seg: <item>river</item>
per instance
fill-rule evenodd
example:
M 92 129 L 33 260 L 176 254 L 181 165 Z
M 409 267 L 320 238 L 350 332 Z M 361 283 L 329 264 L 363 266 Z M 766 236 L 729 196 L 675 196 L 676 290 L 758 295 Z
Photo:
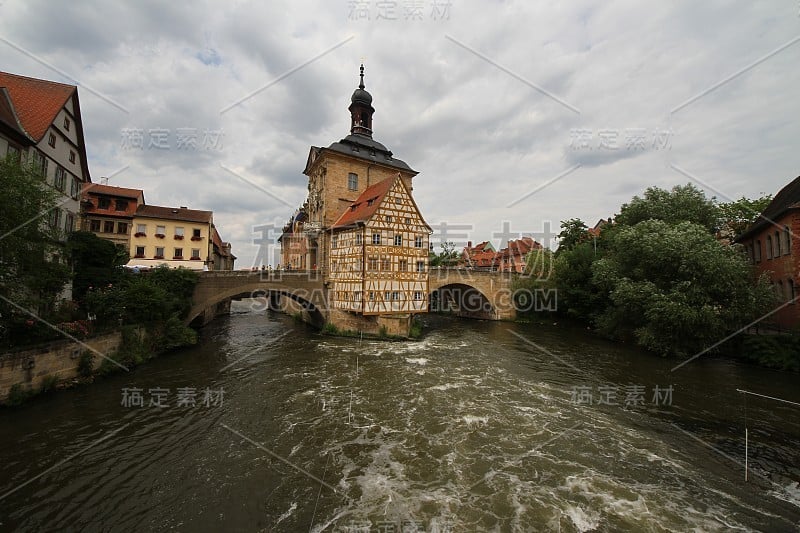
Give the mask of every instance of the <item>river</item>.
M 20 409 L 0 409 L 0 530 L 101 531 L 411 531 L 703 531 L 797 531 L 800 527 L 800 407 L 736 392 L 738 388 L 800 403 L 799 376 L 704 356 L 672 372 L 677 362 L 611 343 L 574 328 L 427 317 L 423 339 L 411 342 L 384 342 L 327 337 L 285 315 L 252 311 L 240 302 L 229 317 L 218 319 L 202 331 L 200 344 L 84 386 L 34 399 Z M 745 427 L 748 432 L 748 478 L 745 482 Z

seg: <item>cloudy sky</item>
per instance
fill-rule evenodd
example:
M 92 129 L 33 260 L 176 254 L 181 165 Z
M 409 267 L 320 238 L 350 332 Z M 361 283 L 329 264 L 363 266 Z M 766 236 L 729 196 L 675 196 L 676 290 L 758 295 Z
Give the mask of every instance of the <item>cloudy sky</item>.
M 799 0 L 672 2 L 565 2 L 432 0 L 289 2 L 129 2 L 61 2 L 0 0 L 1 70 L 78 85 L 92 179 L 110 176 L 109 184 L 144 189 L 147 203 L 211 210 L 224 239 L 232 241 L 239 267 L 252 265 L 265 231 L 253 228 L 280 226 L 305 199 L 307 180 L 302 173 L 310 145 L 325 146 L 349 134 L 349 99 L 358 82 L 358 65 L 365 60 L 367 89 L 374 95 L 374 136 L 417 171 L 414 195 L 430 225 L 449 240 L 494 240 L 558 230 L 559 221 L 578 216 L 591 225 L 649 186 L 669 187 L 691 181 L 722 200 L 775 192 L 800 173 L 800 68 L 800 4 Z

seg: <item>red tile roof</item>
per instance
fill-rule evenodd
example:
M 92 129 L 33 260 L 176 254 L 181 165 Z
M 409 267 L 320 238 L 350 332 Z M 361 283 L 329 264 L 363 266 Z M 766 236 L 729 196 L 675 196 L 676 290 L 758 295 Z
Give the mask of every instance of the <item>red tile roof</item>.
M 16 140 L 30 143 L 31 140 L 22 127 L 19 121 L 6 88 L 0 86 L 0 122 L 12 131 L 19 138 Z
M 401 178 L 397 177 L 393 178 L 388 178 L 369 187 L 360 195 L 356 201 L 344 211 L 337 221 L 333 224 L 332 228 L 338 228 L 342 227 L 353 226 L 360 222 L 365 222 L 370 219 L 378 208 L 385 195 L 387 194 L 396 180 Z
M 188 208 L 177 208 L 149 205 L 139 205 L 136 212 L 136 217 L 157 218 L 202 223 L 211 223 L 213 213 L 210 211 L 187 209 Z
M 138 189 L 125 188 L 93 183 L 84 183 L 82 189 L 82 197 L 86 197 L 89 194 L 96 194 L 113 196 L 136 199 L 143 198 L 143 191 Z
M 503 257 L 518 256 L 523 257 L 529 253 L 532 249 L 542 249 L 541 245 L 533 239 L 529 237 L 522 237 L 521 239 L 508 241 L 508 246 L 500 251 Z
M 217 249 L 219 254 L 224 257 L 236 257 L 231 253 L 230 253 L 227 247 L 229 243 L 222 241 L 221 236 L 220 236 L 216 227 L 212 227 L 212 242 Z
M 0 87 L 6 87 L 22 127 L 33 140 L 38 142 L 42 139 L 58 113 L 77 90 L 75 86 L 6 73 L 0 71 Z

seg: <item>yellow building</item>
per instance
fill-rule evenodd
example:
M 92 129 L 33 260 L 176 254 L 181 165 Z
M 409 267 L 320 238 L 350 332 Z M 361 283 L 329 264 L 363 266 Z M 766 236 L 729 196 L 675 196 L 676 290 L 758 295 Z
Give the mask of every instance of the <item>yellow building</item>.
M 130 246 L 130 259 L 128 266 L 150 267 L 164 264 L 173 268 L 182 267 L 197 270 L 213 270 L 213 215 L 212 211 L 195 210 L 184 207 L 176 208 L 148 205 L 139 205 L 132 219 Z

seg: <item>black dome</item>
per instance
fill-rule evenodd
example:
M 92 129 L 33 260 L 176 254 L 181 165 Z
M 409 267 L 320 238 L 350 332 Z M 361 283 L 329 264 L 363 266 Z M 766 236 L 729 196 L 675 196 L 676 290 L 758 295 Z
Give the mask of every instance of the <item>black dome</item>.
M 351 103 L 363 103 L 371 106 L 372 101 L 372 97 L 369 92 L 362 88 L 357 88 L 354 92 L 351 98 Z

